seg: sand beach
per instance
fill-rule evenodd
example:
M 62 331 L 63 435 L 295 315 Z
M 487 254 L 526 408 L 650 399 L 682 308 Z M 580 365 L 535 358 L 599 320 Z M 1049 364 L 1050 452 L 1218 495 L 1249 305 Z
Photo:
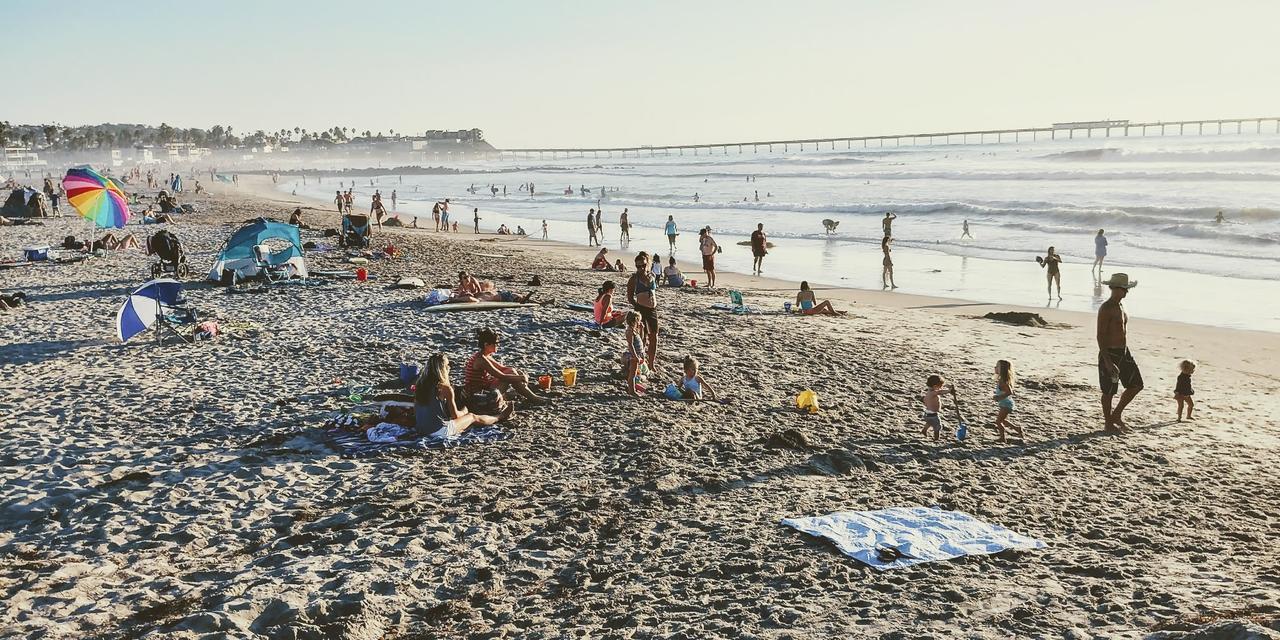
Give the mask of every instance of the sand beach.
M 795 282 L 722 273 L 716 290 L 659 290 L 663 327 L 658 361 L 669 370 L 691 353 L 728 404 L 628 398 L 615 376 L 623 335 L 584 326 L 566 302 L 590 303 L 605 275 L 587 269 L 593 249 L 515 238 L 390 228 L 374 233 L 374 249 L 393 243 L 404 256 L 369 262 L 370 281 L 317 279 L 236 295 L 202 280 L 220 246 L 242 221 L 266 215 L 282 221 L 299 205 L 311 226 L 302 240 L 333 244 L 319 230 L 339 225 L 331 204 L 279 195 L 265 178 L 246 177 L 186 200 L 200 209 L 166 226 L 183 241 L 194 268 L 185 296 L 205 317 L 219 316 L 225 334 L 210 342 L 157 344 L 148 335 L 119 345 L 112 323 L 127 293 L 147 279 L 152 259 L 133 249 L 65 265 L 41 264 L 0 270 L 0 290 L 27 292 L 27 305 L 0 316 L 0 424 L 7 441 L 0 454 L 0 638 L 828 638 L 1249 638 L 1280 634 L 1280 520 L 1274 462 L 1280 450 L 1280 334 L 1133 318 L 1128 333 L 1147 385 L 1128 410 L 1130 434 L 1102 434 L 1093 314 L 852 289 L 819 291 L 848 317 L 802 317 L 778 313 L 794 295 Z M 351 390 L 395 379 L 399 363 L 442 351 L 459 363 L 474 351 L 474 331 L 486 325 L 502 332 L 502 361 L 556 379 L 549 407 L 520 407 L 504 441 L 359 459 L 338 456 L 321 428 L 330 416 L 360 407 Z M 781 519 L 898 506 L 932 506 L 961 511 L 1046 542 L 1046 549 L 975 556 L 880 573 L 842 554 L 831 544 L 780 525 Z M 462 269 L 547 305 L 496 312 L 425 314 L 421 290 L 389 288 L 401 275 L 452 284 Z M 933 372 L 955 383 L 972 431 L 965 441 L 920 436 L 920 392 Z M 997 443 L 993 433 L 992 368 L 1001 357 L 1015 362 L 1022 442 Z M 84 231 L 84 220 L 68 217 L 0 229 L 1 258 Z M 1181 358 L 1198 360 L 1196 421 L 1176 422 L 1173 383 Z M 1048 327 L 1012 326 L 981 317 L 997 310 L 1039 312 Z M 738 289 L 764 313 L 742 315 L 712 310 Z M 344 251 L 308 251 L 311 269 L 347 269 Z M 807 388 L 817 393 L 821 410 L 797 412 L 794 397 Z M 558 373 L 576 367 L 578 384 L 564 388 Z M 1125 304 L 1143 305 L 1141 286 Z

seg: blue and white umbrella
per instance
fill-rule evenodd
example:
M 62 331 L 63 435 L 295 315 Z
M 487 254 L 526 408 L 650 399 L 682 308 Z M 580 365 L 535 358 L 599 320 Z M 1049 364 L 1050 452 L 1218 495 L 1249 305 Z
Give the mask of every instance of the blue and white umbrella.
M 182 287 L 181 282 L 171 279 L 156 279 L 146 283 L 134 291 L 123 304 L 117 315 L 117 334 L 122 342 L 150 328 L 164 312 L 165 307 L 177 306 Z

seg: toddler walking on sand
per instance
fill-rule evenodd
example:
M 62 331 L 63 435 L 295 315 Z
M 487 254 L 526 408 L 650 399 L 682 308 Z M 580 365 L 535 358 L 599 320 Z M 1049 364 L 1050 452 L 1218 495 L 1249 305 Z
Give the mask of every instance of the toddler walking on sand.
M 1006 442 L 1006 429 L 1014 430 L 1020 440 L 1024 437 L 1021 427 L 1011 424 L 1008 420 L 1009 415 L 1014 412 L 1015 406 L 1013 398 L 1012 385 L 1014 381 L 1013 365 L 1007 360 L 1002 359 L 997 362 L 995 370 L 996 384 L 992 399 L 997 403 L 998 412 L 995 424 L 997 428 L 999 442 Z
M 1180 374 L 1177 379 L 1174 396 L 1177 402 L 1178 422 L 1183 421 L 1183 410 L 1185 405 L 1187 420 L 1193 420 L 1192 412 L 1195 404 L 1192 398 L 1194 394 L 1191 383 L 1191 376 L 1196 368 L 1196 364 L 1190 360 L 1184 360 L 1179 364 Z
M 945 380 L 940 375 L 934 374 L 928 377 L 926 382 L 927 388 L 922 395 L 922 400 L 924 407 L 921 417 L 924 423 L 921 434 L 927 436 L 931 428 L 933 433 L 933 440 L 938 441 L 940 437 L 941 423 L 939 414 L 941 410 L 941 400 L 944 389 Z

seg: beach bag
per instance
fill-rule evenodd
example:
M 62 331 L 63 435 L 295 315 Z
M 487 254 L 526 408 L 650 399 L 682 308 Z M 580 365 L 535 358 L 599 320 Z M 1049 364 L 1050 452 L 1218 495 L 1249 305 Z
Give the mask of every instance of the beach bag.
M 816 414 L 819 408 L 817 393 L 809 389 L 805 389 L 798 394 L 796 400 L 797 409 L 806 410 L 811 414 Z
M 445 289 L 437 288 L 428 293 L 424 298 L 424 301 L 427 306 L 439 305 L 448 302 L 451 296 L 451 289 Z

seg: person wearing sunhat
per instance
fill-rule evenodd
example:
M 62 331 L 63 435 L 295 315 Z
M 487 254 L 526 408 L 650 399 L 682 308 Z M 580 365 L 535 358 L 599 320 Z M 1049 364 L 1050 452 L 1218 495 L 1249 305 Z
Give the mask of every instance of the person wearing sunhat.
M 1097 330 L 1097 340 L 1099 348 L 1099 375 L 1105 424 L 1104 430 L 1108 432 L 1118 432 L 1128 430 L 1122 416 L 1124 409 L 1143 388 L 1143 382 L 1139 368 L 1127 346 L 1127 316 L 1122 303 L 1129 290 L 1137 286 L 1137 282 L 1124 273 L 1114 273 L 1104 284 L 1110 288 L 1110 298 L 1099 307 Z M 1121 385 L 1125 389 L 1119 400 L 1113 408 L 1113 400 Z

